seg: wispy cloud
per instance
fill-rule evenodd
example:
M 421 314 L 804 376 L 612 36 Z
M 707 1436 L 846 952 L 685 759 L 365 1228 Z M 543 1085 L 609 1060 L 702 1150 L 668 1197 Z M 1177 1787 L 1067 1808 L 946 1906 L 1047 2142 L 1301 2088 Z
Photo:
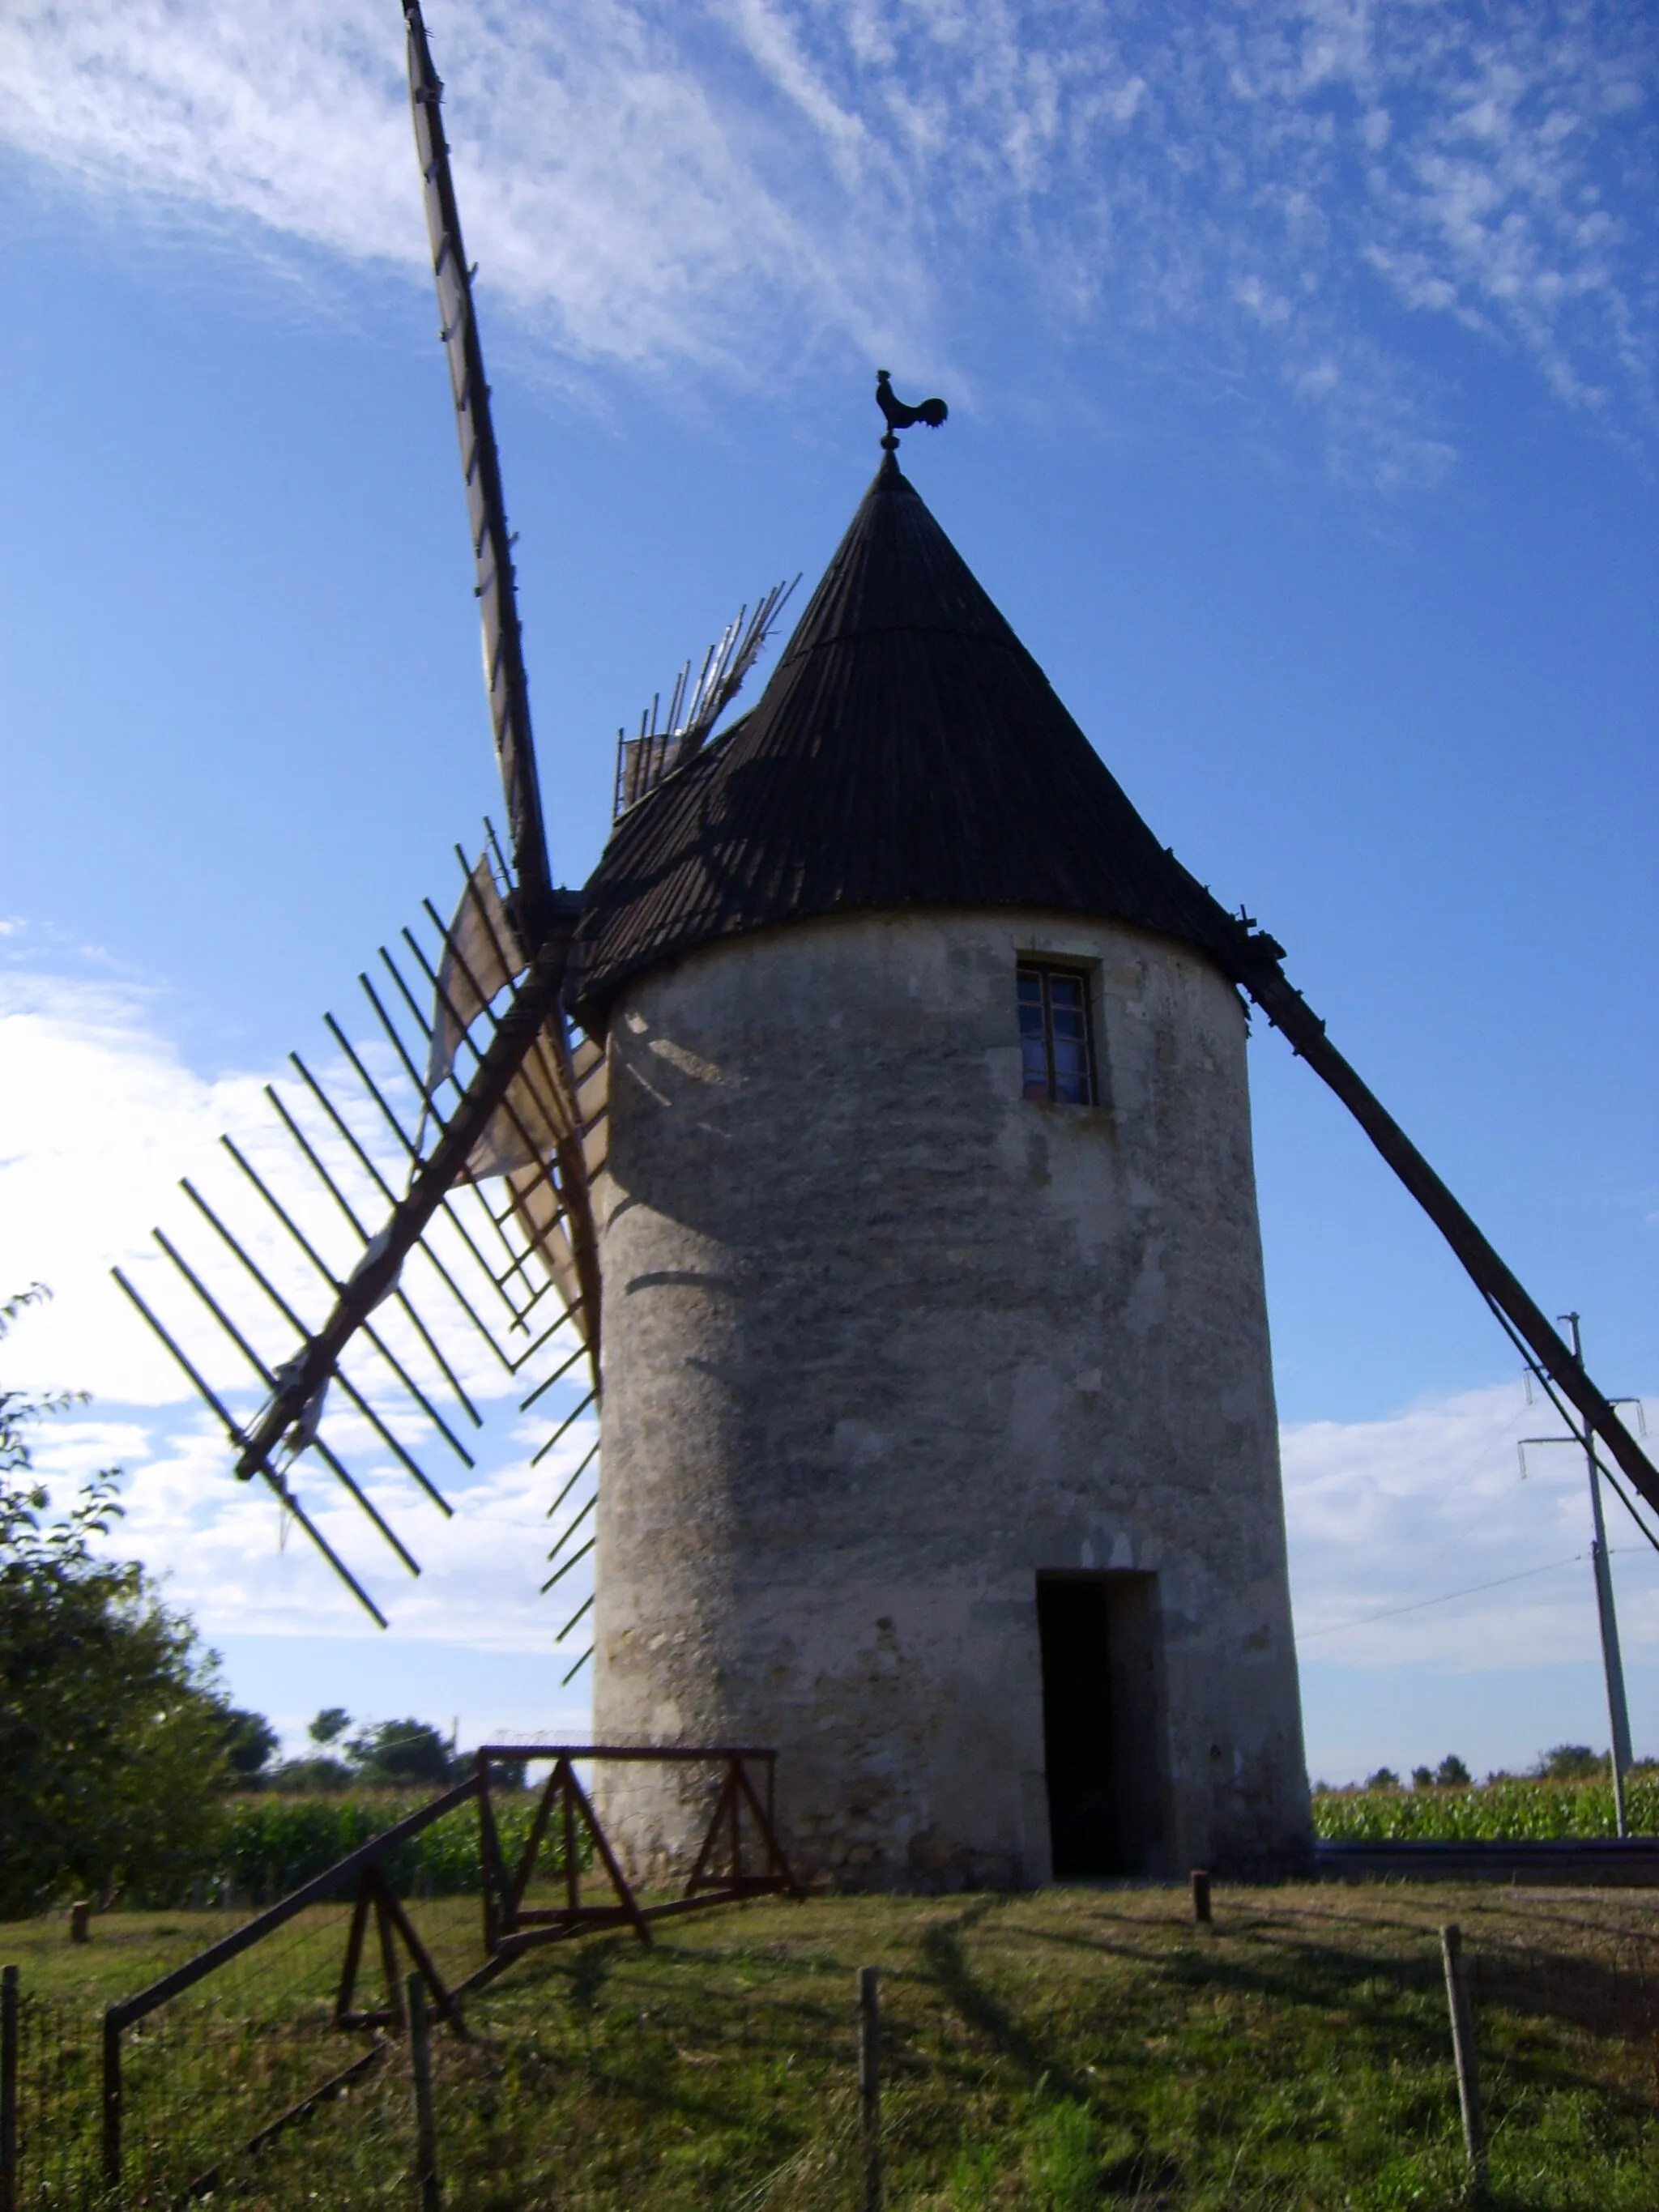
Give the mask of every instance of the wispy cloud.
M 1547 1405 L 1526 1403 L 1521 1382 L 1462 1394 L 1374 1422 L 1294 1424 L 1285 1431 L 1282 1445 L 1298 1636 L 1304 1656 L 1370 1669 L 1431 1664 L 1455 1673 L 1510 1670 L 1552 1660 L 1589 1659 L 1597 1649 L 1589 1568 L 1590 1511 L 1583 1453 L 1571 1444 L 1528 1447 L 1523 1475 L 1517 1446 L 1522 1438 L 1559 1434 L 1562 1425 Z M 1626 1645 L 1644 1656 L 1659 1647 L 1659 1559 L 1611 1495 L 1606 1498 L 1608 1528 L 1623 1594 L 1622 1631 Z
M 380 1633 L 265 1489 L 237 1484 L 228 1472 L 224 1446 L 206 1415 L 104 1409 L 53 1425 L 39 1439 L 36 1464 L 62 1499 L 93 1468 L 120 1466 L 125 1511 L 108 1541 L 120 1556 L 139 1558 L 210 1639 L 222 1636 L 374 1637 Z M 556 1632 L 592 1587 L 586 1562 L 548 1599 L 539 1595 L 543 1561 L 556 1526 L 547 1519 L 548 1490 L 589 1448 L 593 1424 L 574 1428 L 553 1462 L 530 1468 L 528 1444 L 454 1492 L 455 1518 L 443 1524 L 394 1478 L 369 1484 L 375 1503 L 413 1543 L 424 1565 L 418 1582 L 402 1574 L 373 1536 L 360 1513 L 324 1475 L 312 1480 L 305 1503 L 325 1536 L 374 1589 L 399 1638 L 496 1653 L 549 1653 Z M 567 1665 L 587 1642 L 585 1621 L 569 1639 Z
M 592 0 L 482 10 L 433 7 L 473 252 L 529 330 L 574 365 L 775 380 L 826 356 L 891 352 L 919 371 L 1003 376 L 1004 331 L 1018 331 L 1030 381 L 1175 376 L 1321 446 L 1337 472 L 1393 485 L 1431 482 L 1453 458 L 1420 332 L 1438 323 L 1530 363 L 1558 400 L 1642 439 L 1653 418 L 1656 25 L 1646 11 L 1449 0 L 1299 0 L 1147 9 L 1085 0 L 1066 10 L 997 0 Z M 19 0 L 0 35 L 8 100 L 0 126 L 22 150 L 98 191 L 167 210 L 246 220 L 335 253 L 418 272 L 422 254 L 395 19 L 372 0 L 303 0 L 274 15 L 206 0 Z
M 188 1068 L 162 1031 L 154 988 L 101 974 L 83 960 L 71 968 L 15 966 L 0 972 L 0 1048 L 8 1078 L 0 1089 L 0 1242 L 8 1266 L 7 1293 L 33 1279 L 47 1283 L 55 1299 L 20 1320 L 15 1341 L 39 1385 L 84 1388 L 129 1405 L 161 1404 L 186 1394 L 177 1371 L 126 1311 L 108 1278 L 108 1266 L 138 1251 L 173 1196 L 177 1175 L 204 1154 L 219 1130 L 244 1131 L 258 1114 L 258 1081 L 240 1075 L 208 1082 Z M 20 953 L 29 945 L 21 927 L 12 942 Z

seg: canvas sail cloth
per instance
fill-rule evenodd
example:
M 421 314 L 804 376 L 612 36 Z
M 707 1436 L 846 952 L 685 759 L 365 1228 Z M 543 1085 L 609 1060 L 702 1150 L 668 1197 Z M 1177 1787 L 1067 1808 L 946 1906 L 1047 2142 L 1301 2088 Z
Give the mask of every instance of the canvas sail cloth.
M 559 1015 L 544 1025 L 466 1162 L 462 1179 L 477 1183 L 500 1177 L 507 1183 L 512 1214 L 591 1346 L 597 1317 L 590 1313 L 572 1240 L 565 1186 L 579 1172 L 585 1187 L 604 1162 L 607 1068 L 603 1048 L 584 1036 L 573 1051 Z M 435 1013 L 424 1084 L 428 1102 L 453 1075 L 455 1058 L 475 1019 L 514 985 L 528 966 L 485 854 L 472 871 L 447 938 L 438 974 Z

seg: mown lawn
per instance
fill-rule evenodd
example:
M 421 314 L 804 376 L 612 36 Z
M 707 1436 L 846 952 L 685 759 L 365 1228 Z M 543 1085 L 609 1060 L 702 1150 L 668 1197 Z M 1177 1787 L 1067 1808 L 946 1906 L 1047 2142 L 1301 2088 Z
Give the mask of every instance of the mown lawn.
M 856 2206 L 854 1969 L 872 1963 L 882 1972 L 889 2206 L 1062 2212 L 1089 2206 L 1227 2209 L 1451 2207 L 1467 2201 L 1436 1930 L 1456 1917 L 1480 1965 L 1478 2027 L 1492 2140 L 1492 2204 L 1547 2212 L 1650 2212 L 1659 2202 L 1659 2045 L 1643 1978 L 1659 1960 L 1659 1900 L 1644 1894 L 1315 1886 L 1217 1891 L 1214 1928 L 1194 1928 L 1184 1893 L 1158 1889 L 1060 1888 L 1018 1898 L 851 1899 L 759 1904 L 663 1925 L 650 1952 L 620 1935 L 547 1949 L 471 2002 L 469 2043 L 437 2037 L 438 2128 L 449 2212 L 660 2212 L 707 2207 L 799 2212 Z M 213 2199 L 272 2208 L 410 2206 L 413 2142 L 405 2054 L 398 2046 L 370 2079 L 287 2137 Z M 97 2002 L 174 1962 L 198 1917 L 111 1915 L 73 1952 L 57 1923 L 0 1929 L 0 1949 L 37 1991 Z M 264 2081 L 260 2053 L 281 2026 L 269 1992 L 241 2021 L 222 2011 L 209 2044 L 180 2045 L 151 2130 L 228 2080 Z M 325 2071 L 342 2062 L 315 1994 L 287 2015 Z

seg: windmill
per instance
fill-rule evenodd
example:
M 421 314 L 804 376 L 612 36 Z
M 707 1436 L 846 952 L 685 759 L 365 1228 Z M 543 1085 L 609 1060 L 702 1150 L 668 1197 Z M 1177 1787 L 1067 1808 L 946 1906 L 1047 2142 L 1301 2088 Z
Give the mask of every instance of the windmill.
M 385 1618 L 307 1512 L 295 1470 L 318 1467 L 352 1494 L 408 1569 L 416 1563 L 352 1468 L 348 1443 L 365 1437 L 443 1505 L 414 1442 L 420 1431 L 465 1465 L 479 1418 L 454 1320 L 488 1369 L 513 1380 L 526 1413 L 582 1382 L 535 1456 L 550 1456 L 599 1398 L 604 1289 L 592 1191 L 607 1161 L 606 1038 L 584 1030 L 568 1006 L 571 946 L 587 912 L 583 894 L 556 889 L 549 859 L 497 449 L 434 69 L 417 0 L 404 0 L 411 104 L 477 571 L 492 731 L 506 802 L 506 842 L 460 861 L 459 902 L 447 921 L 432 905 L 360 981 L 370 1024 L 367 1042 L 330 1018 L 330 1066 L 294 1059 L 292 1078 L 270 1091 L 276 1134 L 311 1182 L 304 1204 L 247 1147 L 226 1141 L 234 1181 L 262 1226 L 252 1231 L 191 1184 L 185 1194 L 214 1265 L 158 1231 L 158 1244 L 191 1318 L 173 1322 L 123 1273 L 117 1278 L 225 1427 L 240 1479 L 265 1483 L 378 1620 Z M 1449 1191 L 1343 1057 L 1283 969 L 1284 950 L 1246 915 L 1228 915 L 1170 860 L 1194 937 L 1215 967 L 1255 1003 L 1342 1102 L 1446 1239 L 1530 1370 L 1599 1443 L 1609 1479 L 1659 1510 L 1659 1474 L 1579 1361 Z M 647 819 L 654 796 L 723 742 L 714 732 L 789 595 L 779 586 L 740 615 L 692 677 L 686 665 L 661 719 L 657 702 L 617 748 L 615 810 L 623 826 Z M 560 1474 L 550 1589 L 592 1550 L 598 1443 Z M 259 1402 L 246 1414 L 214 1388 L 191 1334 L 205 1317 L 245 1364 Z M 235 1306 L 216 1266 L 227 1267 L 260 1319 Z M 945 421 L 943 404 L 932 402 L 902 413 L 932 428 Z

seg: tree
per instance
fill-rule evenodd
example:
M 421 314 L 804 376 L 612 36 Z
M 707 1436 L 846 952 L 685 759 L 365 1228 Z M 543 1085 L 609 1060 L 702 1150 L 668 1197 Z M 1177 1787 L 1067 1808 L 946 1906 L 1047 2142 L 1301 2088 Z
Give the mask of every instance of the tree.
M 313 1794 L 336 1794 L 352 1786 L 357 1777 L 342 1759 L 285 1759 L 265 1777 L 265 1788 L 280 1790 L 287 1796 L 310 1796 Z
M 1368 1790 L 1397 1789 L 1400 1785 L 1400 1778 L 1396 1772 L 1382 1765 L 1366 1778 L 1364 1787 Z
M 314 1755 L 284 1762 L 270 1771 L 267 1782 L 271 1789 L 289 1793 L 334 1792 L 356 1786 L 397 1788 L 441 1787 L 458 1777 L 462 1768 L 444 1736 L 431 1724 L 409 1718 L 365 1725 L 357 1735 L 341 1741 L 352 1720 L 344 1708 L 324 1708 L 309 1725 L 307 1733 L 318 1749 Z
M 269 1788 L 287 1794 L 337 1793 L 349 1789 L 355 1778 L 352 1767 L 330 1750 L 350 1724 L 350 1717 L 343 1707 L 323 1708 L 308 1725 L 307 1733 L 317 1750 L 313 1755 L 284 1761 L 270 1770 L 265 1779 Z
M 351 1740 L 348 1747 L 359 1782 L 373 1786 L 441 1785 L 452 1778 L 454 1763 L 448 1743 L 435 1727 L 412 1718 L 381 1723 Z
M 265 1717 L 224 1704 L 221 1707 L 226 1756 L 234 1783 L 246 1786 L 254 1785 L 263 1778 L 272 1753 L 278 1748 L 278 1737 Z
M 1411 1778 L 1414 1789 L 1425 1789 L 1434 1786 L 1436 1778 L 1433 1771 L 1425 1764 L 1413 1768 Z
M 1439 1787 L 1467 1787 L 1472 1784 L 1472 1776 L 1466 1764 L 1456 1754 L 1449 1754 L 1439 1762 L 1434 1778 Z
M 0 1918 L 27 1915 L 75 1891 L 106 1899 L 120 1888 L 159 1890 L 189 1877 L 215 1832 L 216 1795 L 228 1774 L 225 1703 L 216 1688 L 216 1663 L 187 1620 L 165 1607 L 137 1562 L 113 1562 L 95 1547 L 121 1515 L 117 1469 L 88 1479 L 67 1511 L 52 1517 L 49 1489 L 33 1475 L 30 1430 L 41 1419 L 84 1399 L 82 1393 L 40 1396 L 0 1390 Z M 46 1291 L 38 1286 L 0 1304 L 0 1334 Z
M 1540 1754 L 1537 1771 L 1544 1778 L 1570 1781 L 1595 1779 L 1607 1770 L 1607 1761 L 1605 1755 L 1599 1756 L 1588 1746 L 1562 1744 Z
M 353 1770 L 343 1761 L 325 1755 L 285 1761 L 271 1769 L 265 1778 L 267 1787 L 282 1794 L 341 1793 L 350 1787 L 355 1778 Z

